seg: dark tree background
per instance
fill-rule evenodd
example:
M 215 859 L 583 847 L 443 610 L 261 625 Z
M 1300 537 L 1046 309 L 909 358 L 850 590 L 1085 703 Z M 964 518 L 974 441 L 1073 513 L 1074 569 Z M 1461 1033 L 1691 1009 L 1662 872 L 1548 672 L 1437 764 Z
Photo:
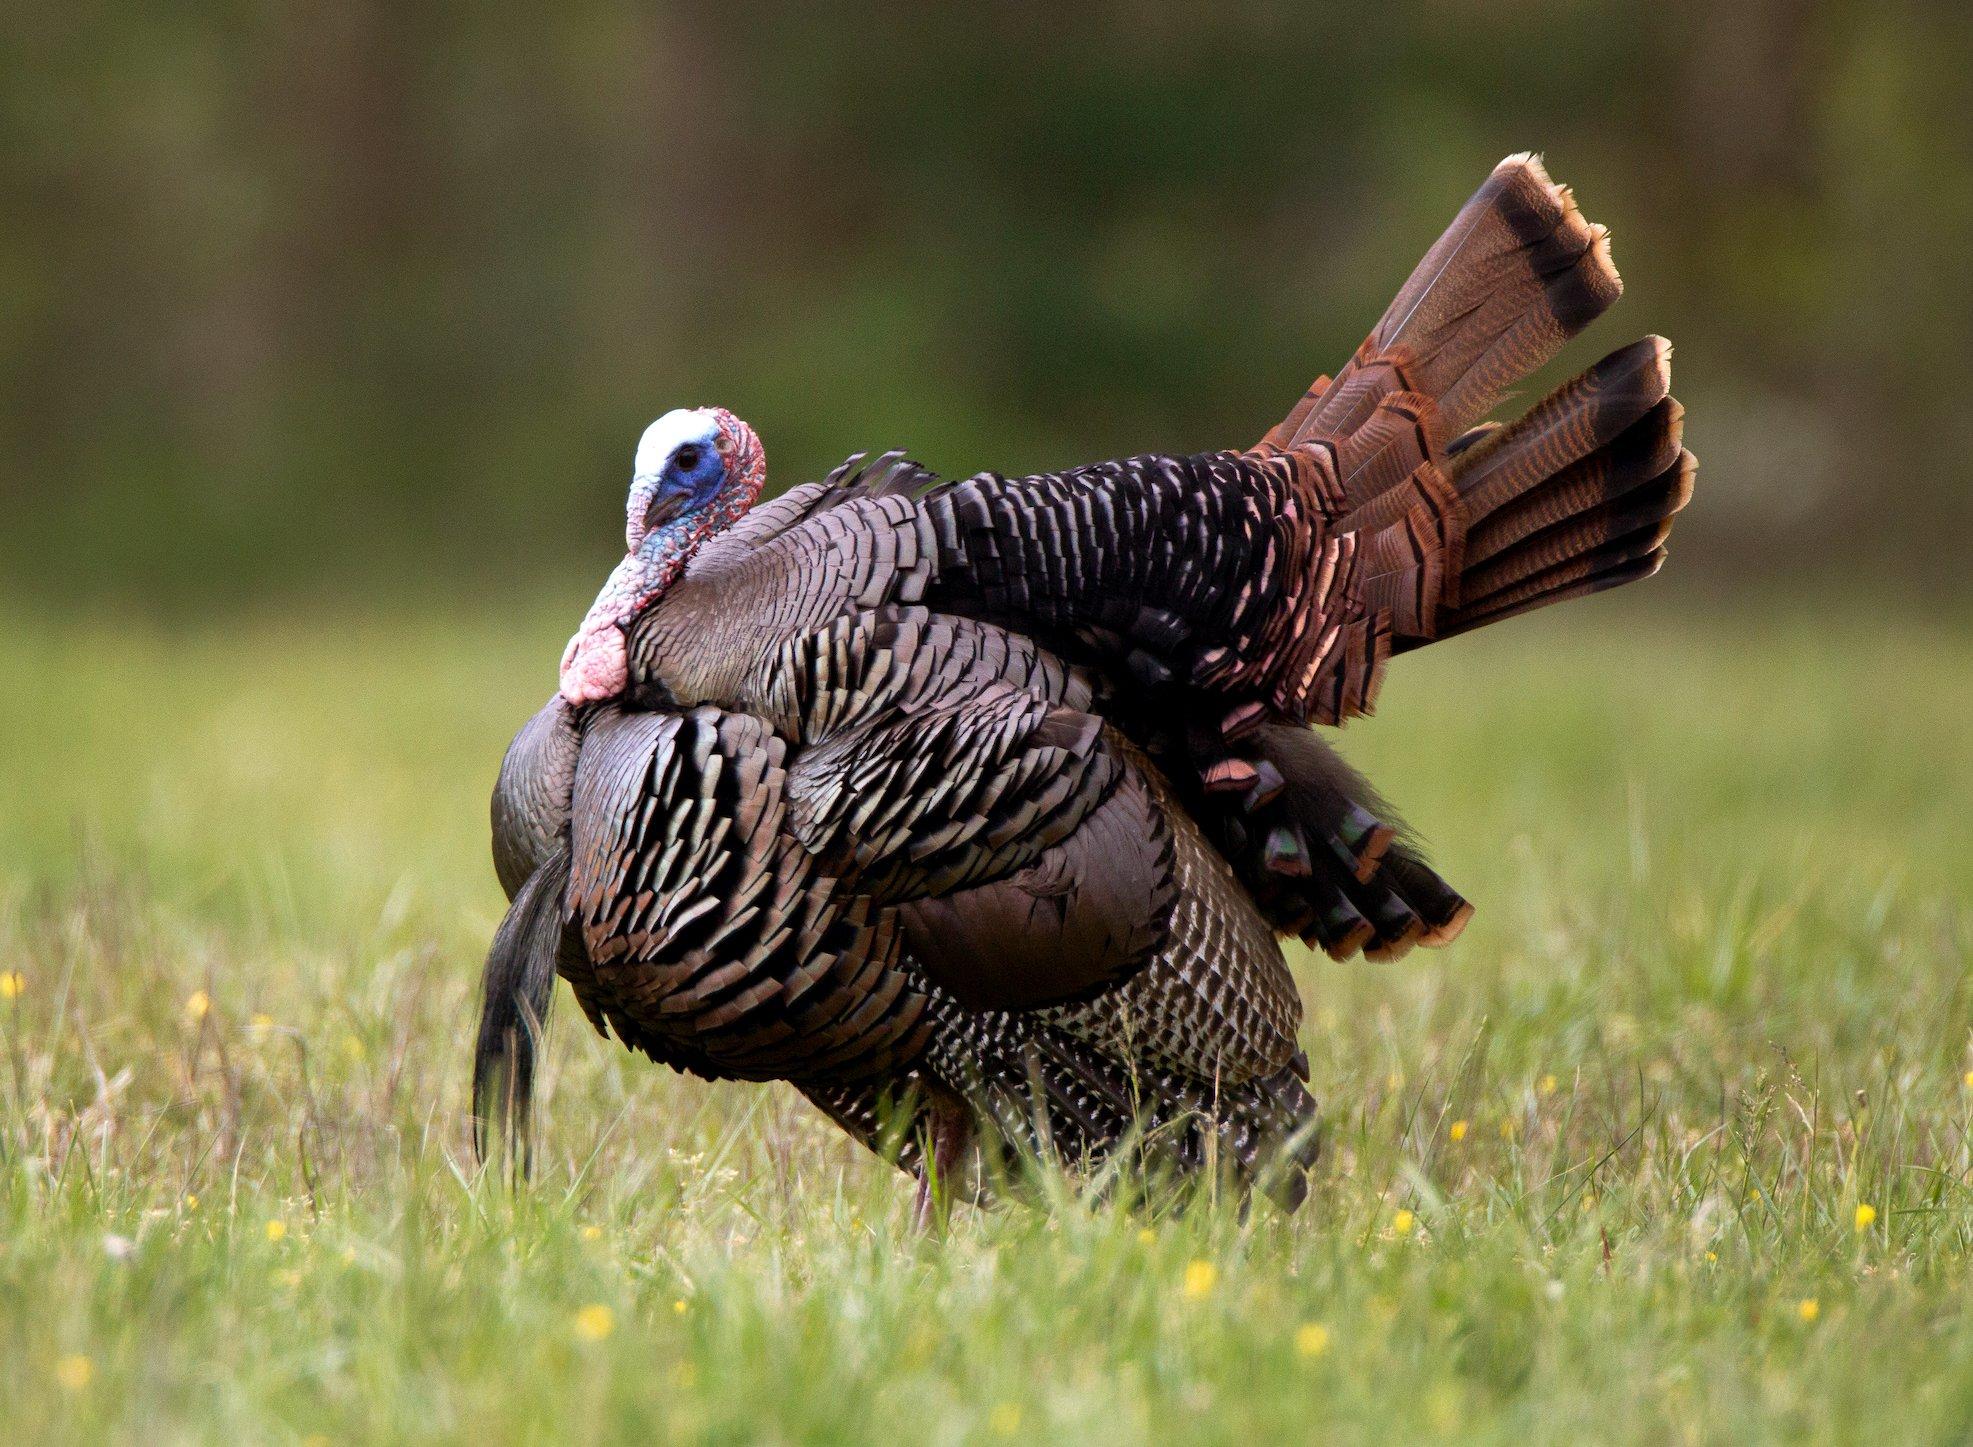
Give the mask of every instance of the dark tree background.
M 1687 588 L 1775 578 L 1881 587 L 1958 578 L 1973 519 L 1973 26 L 1961 5 L 1762 0 L 1716 5 L 1447 0 L 1421 6 L 769 4 L 643 7 L 592 0 L 537 7 L 399 0 L 89 0 L 11 8 L 0 33 L 0 558 L 7 596 L 177 613 L 228 603 L 523 588 L 606 564 L 637 429 L 671 405 L 723 401 L 761 428 L 777 485 L 816 475 L 854 447 L 901 445 L 948 472 L 1247 442 L 1352 347 L 1413 261 L 1501 154 L 1536 147 L 1614 233 L 1631 298 L 1565 359 L 1575 366 L 1647 329 L 1673 336 L 1703 488 L 1679 539 Z

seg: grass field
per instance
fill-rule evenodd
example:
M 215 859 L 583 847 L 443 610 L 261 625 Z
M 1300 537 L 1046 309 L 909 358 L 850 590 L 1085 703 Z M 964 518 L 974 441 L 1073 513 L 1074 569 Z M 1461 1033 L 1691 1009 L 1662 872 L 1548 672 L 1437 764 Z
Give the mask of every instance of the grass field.
M 1407 812 L 1481 913 L 1456 947 L 1383 966 L 1301 958 L 1309 1049 L 1331 1143 L 1314 1197 L 1295 1219 L 1206 1203 L 1150 1221 L 1081 1202 L 956 1216 L 944 1240 L 910 1232 L 908 1183 L 856 1153 L 785 1089 L 706 1085 L 666 1075 L 557 1015 L 546 1084 L 545 1163 L 520 1198 L 475 1177 L 462 1116 L 476 969 L 501 905 L 485 853 L 484 798 L 505 736 L 547 692 L 568 619 L 298 618 L 200 634 L 0 619 L 0 1389 L 11 1437 L 170 1440 L 1244 1440 L 1965 1440 L 1973 1431 L 1973 632 L 1837 609 L 1727 607 L 1676 614 L 1629 596 L 1578 606 L 1402 662 L 1347 749 Z

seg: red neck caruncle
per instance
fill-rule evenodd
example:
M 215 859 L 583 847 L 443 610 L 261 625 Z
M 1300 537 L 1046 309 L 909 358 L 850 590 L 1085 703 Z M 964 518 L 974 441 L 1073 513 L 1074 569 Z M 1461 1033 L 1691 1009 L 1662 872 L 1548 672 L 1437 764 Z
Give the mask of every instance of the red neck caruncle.
M 622 693 L 629 679 L 625 635 L 632 623 L 663 596 L 705 541 L 739 520 L 758 499 L 765 480 L 764 451 L 750 426 L 722 408 L 673 411 L 649 426 L 641 440 L 626 509 L 626 556 L 611 574 L 564 653 L 560 676 L 561 695 L 573 705 L 610 699 Z

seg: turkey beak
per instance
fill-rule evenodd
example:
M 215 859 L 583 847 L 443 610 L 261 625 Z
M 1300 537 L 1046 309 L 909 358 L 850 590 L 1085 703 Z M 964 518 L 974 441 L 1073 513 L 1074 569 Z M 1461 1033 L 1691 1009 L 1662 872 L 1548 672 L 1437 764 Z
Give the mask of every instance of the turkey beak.
M 645 515 L 645 528 L 647 533 L 657 530 L 679 517 L 685 509 L 686 499 L 682 494 L 674 493 L 668 494 L 660 493 L 653 496 Z

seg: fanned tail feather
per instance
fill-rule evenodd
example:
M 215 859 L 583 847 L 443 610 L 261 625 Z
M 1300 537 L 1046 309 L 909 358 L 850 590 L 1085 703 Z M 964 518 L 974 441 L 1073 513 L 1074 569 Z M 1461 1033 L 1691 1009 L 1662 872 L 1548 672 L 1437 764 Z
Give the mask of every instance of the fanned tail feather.
M 1337 956 L 1396 957 L 1415 944 L 1442 945 L 1460 933 L 1473 910 L 1424 860 L 1367 784 L 1298 725 L 1338 722 L 1369 710 L 1388 655 L 1532 609 L 1646 577 L 1660 566 L 1672 518 L 1691 496 L 1695 462 L 1682 445 L 1683 410 L 1669 395 L 1669 344 L 1653 336 L 1615 352 L 1505 426 L 1486 417 L 1514 383 L 1549 360 L 1622 293 L 1605 229 L 1587 221 L 1532 155 L 1503 160 L 1429 251 L 1349 363 L 1332 378 L 1320 377 L 1252 451 L 1319 514 L 1330 551 L 1310 554 L 1312 579 L 1295 593 L 1301 612 L 1249 697 L 1204 714 L 1185 731 L 1184 750 L 1200 784 L 1191 802 L 1273 925 Z
M 1445 598 L 1431 637 L 1448 636 L 1542 606 L 1650 576 L 1661 565 L 1673 518 L 1691 497 L 1696 462 L 1682 444 L 1683 408 L 1668 394 L 1670 345 L 1652 336 L 1624 348 L 1552 394 L 1519 421 L 1497 431 L 1451 460 L 1448 475 L 1467 517 L 1456 585 Z M 1428 640 L 1399 637 L 1399 649 Z
M 1265 441 L 1283 450 L 1327 438 L 1338 448 L 1346 477 L 1357 438 L 1381 403 L 1393 394 L 1408 393 L 1430 402 L 1423 424 L 1424 441 L 1436 451 L 1484 417 L 1518 379 L 1539 367 L 1618 298 L 1623 287 L 1610 258 L 1607 231 L 1582 217 L 1569 190 L 1552 182 L 1536 156 L 1523 153 L 1503 159 L 1427 253 L 1348 364 L 1332 379 L 1319 379 Z M 1373 493 L 1351 492 L 1353 503 Z
M 1691 496 L 1695 462 L 1682 445 L 1683 409 L 1669 395 L 1669 345 L 1654 336 L 1622 349 L 1550 395 L 1512 425 L 1476 429 L 1358 511 L 1394 515 L 1367 541 L 1357 582 L 1366 639 L 1388 634 L 1393 652 L 1647 576 L 1661 565 L 1672 518 Z M 1365 782 L 1305 731 L 1269 725 L 1245 746 L 1237 738 L 1216 747 L 1243 755 L 1255 778 L 1290 781 L 1290 787 L 1252 791 L 1237 814 L 1220 809 L 1220 835 L 1271 922 L 1340 958 L 1360 950 L 1370 959 L 1394 958 L 1416 944 L 1439 945 L 1457 936 L 1473 911 L 1422 859 Z M 1419 413 L 1409 394 L 1391 394 L 1374 415 L 1387 418 Z M 1215 746 L 1194 742 L 1194 756 L 1211 757 Z M 1205 767 L 1229 774 L 1234 766 L 1217 759 Z
M 1425 257 L 1354 357 L 1332 380 L 1320 378 L 1255 451 L 1287 458 L 1315 495 L 1332 499 L 1332 528 L 1357 538 L 1348 585 L 1357 613 L 1339 626 L 1321 678 L 1289 704 L 1289 712 L 1332 723 L 1369 709 L 1385 656 L 1499 619 L 1648 576 L 1661 564 L 1671 518 L 1690 497 L 1694 463 L 1681 446 L 1682 410 L 1669 396 L 1669 344 L 1653 336 L 1614 353 L 1503 427 L 1484 418 L 1514 382 L 1546 361 L 1622 293 L 1604 229 L 1583 219 L 1567 189 L 1554 184 L 1535 158 L 1524 155 L 1503 160 Z

